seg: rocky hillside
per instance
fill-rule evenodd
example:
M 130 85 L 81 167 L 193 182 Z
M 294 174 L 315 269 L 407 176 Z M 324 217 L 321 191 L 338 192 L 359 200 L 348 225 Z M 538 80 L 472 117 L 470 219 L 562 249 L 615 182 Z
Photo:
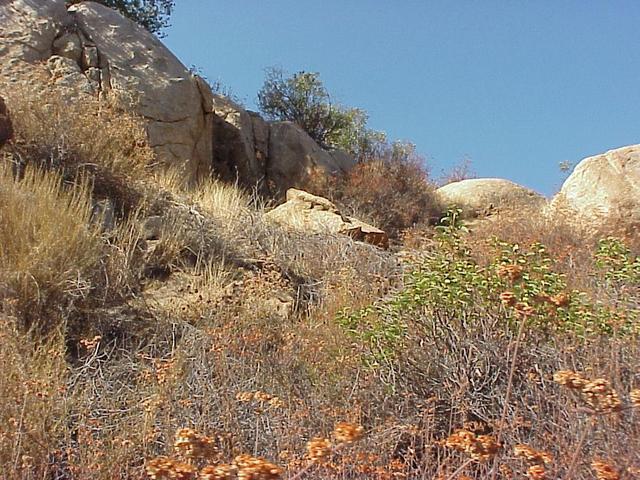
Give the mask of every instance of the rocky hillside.
M 504 179 L 466 179 L 436 188 L 417 162 L 376 159 L 356 164 L 345 152 L 324 150 L 293 122 L 269 122 L 212 91 L 203 79 L 191 73 L 156 37 L 103 5 L 86 1 L 67 8 L 63 0 L 15 0 L 0 4 L 0 365 L 0 477 L 10 479 L 292 479 L 635 478 L 640 473 L 640 367 L 640 146 L 628 146 L 582 160 L 552 200 Z
M 301 129 L 288 122 L 265 122 L 255 113 L 246 111 L 228 99 L 213 94 L 206 82 L 189 71 L 155 36 L 117 12 L 94 2 L 83 2 L 66 9 L 64 0 L 14 1 L 2 7 L 0 13 L 3 29 L 0 33 L 3 89 L 10 95 L 12 84 L 27 84 L 36 89 L 41 85 L 54 86 L 82 103 L 82 95 L 106 97 L 118 105 L 131 110 L 145 119 L 148 139 L 159 161 L 184 170 L 184 175 L 193 181 L 206 177 L 215 172 L 228 180 L 239 179 L 243 184 L 283 192 L 289 187 L 298 186 L 316 169 L 332 172 L 346 171 L 354 163 L 345 153 L 337 151 L 325 152 Z

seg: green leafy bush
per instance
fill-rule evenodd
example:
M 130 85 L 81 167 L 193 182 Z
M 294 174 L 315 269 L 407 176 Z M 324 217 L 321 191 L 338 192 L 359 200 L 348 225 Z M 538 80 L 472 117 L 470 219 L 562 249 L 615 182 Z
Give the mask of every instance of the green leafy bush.
M 525 248 L 520 245 L 494 240 L 495 253 L 492 261 L 485 266 L 479 264 L 466 244 L 458 211 L 451 211 L 437 230 L 434 247 L 425 252 L 417 252 L 406 262 L 408 266 L 403 288 L 379 302 L 356 311 L 343 310 L 337 317 L 337 321 L 347 333 L 362 343 L 368 351 L 365 362 L 371 365 L 380 365 L 380 361 L 396 358 L 401 352 L 408 333 L 428 336 L 432 318 L 466 319 L 464 322 L 481 324 L 486 317 L 494 318 L 511 330 L 515 330 L 522 320 L 531 330 L 547 337 L 560 332 L 570 332 L 584 338 L 593 334 L 618 335 L 634 335 L 640 333 L 638 308 L 627 308 L 624 314 L 612 307 L 612 303 L 593 299 L 584 292 L 568 290 L 565 276 L 554 270 L 554 261 L 541 243 L 535 243 Z M 610 238 L 601 242 L 595 257 L 601 272 L 594 276 L 594 282 L 615 282 L 618 287 L 637 288 L 640 269 L 640 261 L 632 256 L 620 240 Z
M 265 81 L 258 95 L 258 104 L 262 113 L 270 120 L 292 121 L 301 127 L 323 148 L 342 148 L 359 159 L 374 150 L 377 143 L 386 139 L 384 133 L 367 129 L 367 113 L 360 109 L 343 107 L 332 102 L 330 95 L 319 77 L 319 73 L 301 71 L 288 77 L 281 68 L 267 68 Z

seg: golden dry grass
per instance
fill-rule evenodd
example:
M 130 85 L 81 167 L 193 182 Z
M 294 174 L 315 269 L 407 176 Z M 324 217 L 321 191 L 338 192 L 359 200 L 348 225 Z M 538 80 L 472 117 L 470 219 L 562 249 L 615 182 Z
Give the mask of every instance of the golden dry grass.
M 197 478 L 369 479 L 544 478 L 585 479 L 635 478 L 640 470 L 638 404 L 640 343 L 636 335 L 618 330 L 547 330 L 527 321 L 533 314 L 508 297 L 471 292 L 473 300 L 462 311 L 450 308 L 444 295 L 432 304 L 390 303 L 408 284 L 412 256 L 441 254 L 430 231 L 417 232 L 402 256 L 341 237 L 287 232 L 264 222 L 261 201 L 233 186 L 214 181 L 185 186 L 177 173 L 149 171 L 148 148 L 138 143 L 138 119 L 116 115 L 98 132 L 84 123 L 97 114 L 53 109 L 53 117 L 34 117 L 16 125 L 20 141 L 3 152 L 5 160 L 21 159 L 27 167 L 17 177 L 5 162 L 0 174 L 0 346 L 0 477 L 11 479 L 102 479 Z M 537 239 L 549 244 L 553 268 L 571 275 L 568 282 L 602 307 L 629 317 L 639 308 L 633 285 L 603 284 L 593 262 L 594 245 L 578 233 L 535 219 L 517 219 L 491 224 L 462 241 L 483 270 L 497 255 L 482 237 L 494 235 L 526 245 Z M 105 197 L 121 206 L 113 228 L 104 232 L 92 214 L 96 201 Z M 384 315 L 396 308 L 407 327 L 392 351 L 385 347 Z M 504 263 L 495 275 L 514 291 L 532 265 Z M 354 333 L 338 320 L 345 310 L 364 312 Z M 151 216 L 161 219 L 159 235 L 148 236 L 143 225 Z M 567 303 L 543 288 L 539 298 L 557 299 L 556 311 Z M 102 179 L 113 179 L 121 187 L 96 189 Z M 91 131 L 102 151 L 81 141 Z M 27 328 L 36 324 L 47 324 L 45 331 Z M 78 168 L 85 163 L 100 165 L 99 169 Z
M 68 304 L 84 297 L 93 286 L 91 279 L 101 256 L 101 241 L 96 222 L 91 222 L 92 208 L 87 182 L 80 177 L 76 188 L 71 189 L 65 188 L 59 175 L 34 169 L 27 170 L 20 182 L 15 181 L 11 169 L 5 164 L 0 166 L 0 269 L 2 280 L 2 299 L 16 309 L 31 323 L 38 322 L 50 323 L 49 319 L 39 317 L 54 316 Z

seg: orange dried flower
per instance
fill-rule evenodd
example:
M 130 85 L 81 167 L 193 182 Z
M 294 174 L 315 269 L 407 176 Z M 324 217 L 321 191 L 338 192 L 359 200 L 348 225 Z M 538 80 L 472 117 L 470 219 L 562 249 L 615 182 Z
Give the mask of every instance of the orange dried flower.
M 214 466 L 206 466 L 201 470 L 198 478 L 201 480 L 235 480 L 238 470 L 237 466 L 225 464 Z
M 519 302 L 514 305 L 514 307 L 517 313 L 523 316 L 527 317 L 532 315 L 535 314 L 535 309 L 531 306 L 526 303 L 522 302 Z
M 528 462 L 534 464 L 548 464 L 552 463 L 553 459 L 549 453 L 542 451 L 537 450 L 527 445 L 519 444 L 514 447 L 514 456 L 522 458 Z
M 563 292 L 559 293 L 559 294 L 552 296 L 549 297 L 549 302 L 555 306 L 558 307 L 564 307 L 568 305 L 570 301 L 570 297 L 567 293 Z
M 237 476 L 238 480 L 274 480 L 279 479 L 283 472 L 282 468 L 261 458 L 244 454 L 236 457 L 233 463 L 238 469 Z
M 346 422 L 340 422 L 335 426 L 333 434 L 335 439 L 339 443 L 352 443 L 361 439 L 364 431 L 362 427 L 358 425 Z
M 600 378 L 587 383 L 581 390 L 587 403 L 593 408 L 598 411 L 607 412 L 619 410 L 621 406 L 621 402 L 618 395 L 607 380 Z
M 199 434 L 192 429 L 186 428 L 182 428 L 177 431 L 174 447 L 177 454 L 189 459 L 204 458 L 209 459 L 215 456 L 218 452 L 215 442 L 212 438 Z
M 513 282 L 514 282 L 522 277 L 523 269 L 520 265 L 511 264 L 502 265 L 498 266 L 497 271 L 497 275 L 502 278 L 506 278 Z
M 327 457 L 331 454 L 332 450 L 332 444 L 328 439 L 320 437 L 315 437 L 307 443 L 307 454 L 309 458 L 313 461 L 319 461 Z
M 640 389 L 634 389 L 632 390 L 631 390 L 629 395 L 632 405 L 637 408 L 640 408 Z
M 530 467 L 529 467 L 526 473 L 526 476 L 532 480 L 545 480 L 546 476 L 546 472 L 545 468 L 541 465 L 534 465 Z
M 192 480 L 196 478 L 197 470 L 192 466 L 188 464 L 175 461 L 166 457 L 157 457 L 147 462 L 145 468 L 147 475 L 153 480 L 162 480 L 166 479 L 179 480 Z
M 446 447 L 467 453 L 473 458 L 480 461 L 487 460 L 497 453 L 500 446 L 493 437 L 486 435 L 478 435 L 467 430 L 458 430 L 453 433 L 443 442 Z
M 501 293 L 499 297 L 503 305 L 507 306 L 511 306 L 515 305 L 516 299 L 516 297 L 514 293 L 510 291 L 506 291 Z
M 601 461 L 594 461 L 591 465 L 595 472 L 598 480 L 619 480 L 620 476 L 618 472 L 609 464 Z
M 576 389 L 581 390 L 589 381 L 583 377 L 578 373 L 573 371 L 567 370 L 563 370 L 555 373 L 552 379 L 557 383 L 566 387 L 570 389 Z

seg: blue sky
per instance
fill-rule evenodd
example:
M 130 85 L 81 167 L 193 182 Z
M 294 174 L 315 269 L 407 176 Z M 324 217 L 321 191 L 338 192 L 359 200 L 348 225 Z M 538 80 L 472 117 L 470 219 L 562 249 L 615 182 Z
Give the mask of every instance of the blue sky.
M 291 72 L 302 70 L 319 72 L 328 90 L 338 102 L 368 110 L 371 128 L 386 131 L 391 139 L 408 139 L 417 145 L 435 177 L 468 157 L 478 177 L 498 176 L 515 181 L 548 195 L 558 190 L 562 180 L 558 162 L 573 161 L 624 145 L 640 143 L 640 0 L 271 0 L 179 0 L 164 42 L 188 66 L 197 66 L 211 81 L 220 80 L 245 102 L 247 108 L 255 108 L 256 93 L 264 81 L 264 68 L 277 65 Z

